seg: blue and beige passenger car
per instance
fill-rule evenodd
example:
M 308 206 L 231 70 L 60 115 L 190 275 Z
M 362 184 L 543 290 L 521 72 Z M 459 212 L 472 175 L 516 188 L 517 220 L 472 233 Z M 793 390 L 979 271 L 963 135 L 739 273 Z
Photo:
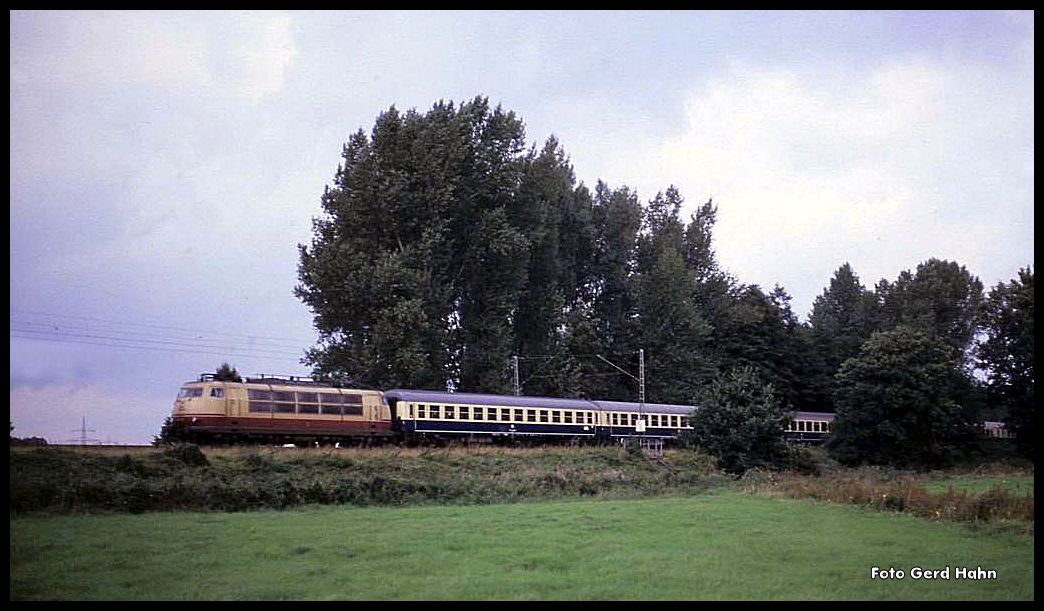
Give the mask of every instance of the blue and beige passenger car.
M 441 438 L 462 437 L 516 438 L 563 437 L 584 439 L 613 438 L 641 435 L 648 437 L 673 438 L 689 427 L 687 417 L 694 409 L 690 406 L 647 403 L 648 404 L 541 397 L 530 397 L 401 389 L 393 389 L 384 393 L 391 410 L 395 414 L 404 435 Z
M 793 419 L 788 423 L 785 433 L 788 439 L 795 441 L 823 441 L 833 429 L 835 414 L 818 412 L 796 411 L 793 415 Z

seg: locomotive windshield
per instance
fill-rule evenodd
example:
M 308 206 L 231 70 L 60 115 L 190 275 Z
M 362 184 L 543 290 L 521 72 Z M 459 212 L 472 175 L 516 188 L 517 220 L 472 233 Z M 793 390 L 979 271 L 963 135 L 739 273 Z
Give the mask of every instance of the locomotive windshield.
M 180 389 L 177 398 L 179 399 L 192 398 L 197 397 L 201 397 L 203 392 L 203 388 L 194 388 L 184 387 Z

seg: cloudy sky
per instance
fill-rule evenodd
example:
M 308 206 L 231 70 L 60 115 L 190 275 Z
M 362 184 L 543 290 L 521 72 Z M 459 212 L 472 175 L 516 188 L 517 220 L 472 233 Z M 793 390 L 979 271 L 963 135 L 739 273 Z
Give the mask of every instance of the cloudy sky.
M 299 243 L 308 243 L 323 187 L 331 183 L 346 139 L 391 106 L 425 112 L 438 100 L 462 101 L 481 95 L 522 117 L 530 144 L 557 136 L 582 182 L 632 186 L 644 202 L 673 183 L 692 207 L 711 198 L 719 207 L 714 237 L 719 260 L 740 282 L 786 288 L 802 318 L 840 265 L 848 261 L 867 287 L 932 257 L 958 261 L 990 288 L 1033 262 L 1033 14 L 1028 12 L 402 12 L 17 12 L 10 13 L 10 408 L 16 436 L 42 436 L 55 443 L 78 439 L 86 417 L 89 438 L 111 443 L 147 443 L 157 434 L 180 384 L 228 360 L 242 373 L 308 374 L 299 357 L 315 340 L 309 310 L 293 296 Z

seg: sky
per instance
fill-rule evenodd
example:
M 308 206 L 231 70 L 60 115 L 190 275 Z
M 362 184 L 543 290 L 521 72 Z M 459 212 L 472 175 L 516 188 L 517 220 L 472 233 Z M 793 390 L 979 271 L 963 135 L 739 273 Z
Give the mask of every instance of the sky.
M 674 184 L 685 198 L 684 219 L 708 199 L 719 207 L 713 242 L 719 263 L 741 283 L 785 287 L 803 320 L 840 265 L 849 263 L 867 289 L 933 257 L 958 262 L 990 288 L 1033 264 L 1033 12 L 498 12 L 12 12 L 10 16 L 10 414 L 14 437 L 42 436 L 50 442 L 149 443 L 158 433 L 180 385 L 228 361 L 242 374 L 308 375 L 300 356 L 317 341 L 309 309 L 295 297 L 299 244 L 309 244 L 323 189 L 331 184 L 347 139 L 392 106 L 425 112 L 440 100 L 459 102 L 482 96 L 522 118 L 529 145 L 556 136 L 582 183 L 632 187 L 644 203 Z

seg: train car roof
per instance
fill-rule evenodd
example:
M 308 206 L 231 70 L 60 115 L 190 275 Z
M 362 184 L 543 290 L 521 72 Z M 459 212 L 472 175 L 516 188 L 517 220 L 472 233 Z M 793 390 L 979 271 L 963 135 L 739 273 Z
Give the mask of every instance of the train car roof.
M 444 403 L 448 402 L 478 405 L 490 405 L 510 407 L 562 408 L 568 409 L 639 412 L 639 403 L 562 398 L 521 396 L 406 389 L 392 389 L 385 392 L 385 397 L 424 403 Z M 642 407 L 643 411 L 677 414 L 688 414 L 693 410 L 693 406 L 651 403 L 647 403 Z
M 641 404 L 633 402 L 605 401 L 591 401 L 604 411 L 647 412 L 652 412 L 674 414 L 689 414 L 695 410 L 695 406 L 688 405 L 648 403 Z
M 330 392 L 334 391 L 356 393 L 368 393 L 381 394 L 379 390 L 368 388 L 345 388 L 332 386 L 318 382 L 309 382 L 293 381 L 271 378 L 263 379 L 249 379 L 239 382 L 224 380 L 194 380 L 183 382 L 182 386 L 193 384 L 233 384 L 237 385 L 267 388 L 271 387 L 300 392 Z
M 799 411 L 795 411 L 792 416 L 796 419 L 815 419 L 828 421 L 832 421 L 836 418 L 834 413 L 815 412 Z
M 486 405 L 512 407 L 540 407 L 549 408 L 553 407 L 571 409 L 598 409 L 590 401 L 575 399 L 470 393 L 424 390 L 402 389 L 393 389 L 384 392 L 386 397 L 411 401 L 429 403 L 444 403 L 448 402 L 478 405 Z

